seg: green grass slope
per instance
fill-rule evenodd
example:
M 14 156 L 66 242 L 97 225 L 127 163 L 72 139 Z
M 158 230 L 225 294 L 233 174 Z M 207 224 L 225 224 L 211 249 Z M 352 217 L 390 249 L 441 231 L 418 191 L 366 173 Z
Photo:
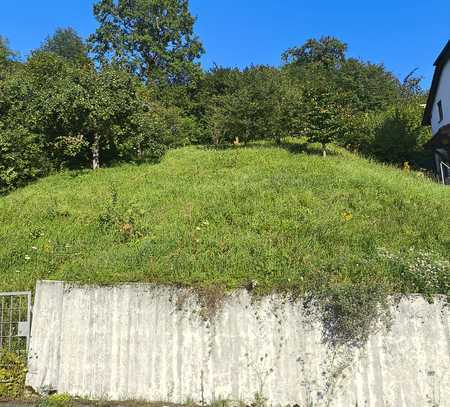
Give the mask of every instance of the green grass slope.
M 315 155 L 297 154 L 267 145 L 218 151 L 191 147 L 172 151 L 157 165 L 128 165 L 96 171 L 70 172 L 49 177 L 0 199 L 0 291 L 33 289 L 37 279 L 54 279 L 96 284 L 109 284 L 121 282 L 143 282 L 233 288 L 251 285 L 263 291 L 278 290 L 311 291 L 325 286 L 380 285 L 393 292 L 448 293 L 450 240 L 450 190 L 414 174 L 409 174 L 345 153 L 325 158 Z

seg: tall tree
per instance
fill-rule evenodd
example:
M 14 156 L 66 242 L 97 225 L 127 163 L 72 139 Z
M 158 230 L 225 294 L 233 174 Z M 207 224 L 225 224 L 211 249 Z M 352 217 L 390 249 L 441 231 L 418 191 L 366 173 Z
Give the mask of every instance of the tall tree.
M 12 51 L 10 47 L 7 39 L 1 36 L 0 37 L 0 79 L 2 75 L 2 71 L 4 71 L 7 67 L 11 65 L 17 56 L 17 54 L 13 51 Z
M 369 62 L 365 62 L 349 57 L 335 76 L 336 83 L 339 89 L 349 95 L 349 101 L 355 109 L 363 112 L 378 111 L 386 109 L 394 103 L 399 102 L 400 92 L 400 83 L 396 77 L 391 73 L 381 64 L 374 64 Z
M 52 36 L 48 36 L 40 48 L 39 51 L 51 52 L 73 62 L 80 63 L 86 63 L 88 60 L 88 50 L 83 40 L 73 28 L 69 27 L 70 28 L 58 28 Z
M 346 54 L 348 46 L 344 43 L 335 37 L 326 36 L 319 39 L 310 39 L 306 41 L 304 45 L 288 49 L 282 56 L 284 62 L 300 65 L 312 63 L 320 64 L 329 68 L 336 68 L 343 64 L 346 58 Z
M 32 96 L 24 108 L 30 121 L 29 125 L 34 131 L 45 135 L 46 146 L 54 161 L 63 164 L 72 159 L 80 162 L 82 157 L 90 160 L 93 169 L 96 169 L 110 157 L 119 158 L 116 153 L 132 132 L 127 132 L 129 119 L 138 110 L 140 102 L 137 93 L 142 84 L 134 77 L 125 71 L 110 67 L 98 71 L 91 65 L 81 65 L 71 64 L 65 59 L 52 53 L 40 52 L 34 54 L 27 63 L 27 75 Z
M 202 92 L 207 131 L 210 135 L 211 140 L 215 143 L 239 141 L 248 142 L 253 140 L 270 139 L 280 141 L 283 134 L 281 123 L 281 94 L 279 72 L 276 68 L 265 66 L 252 66 L 241 72 L 235 69 L 228 69 L 216 67 L 208 73 L 203 83 L 204 88 Z
M 0 61 L 3 62 L 10 60 L 14 55 L 9 46 L 7 39 L 1 36 L 0 37 Z
M 94 14 L 99 23 L 99 27 L 93 35 L 89 38 L 89 42 L 98 61 L 104 64 L 111 61 L 125 66 L 132 72 L 147 82 L 185 83 L 190 80 L 192 72 L 196 70 L 195 62 L 203 52 L 202 44 L 194 33 L 195 18 L 190 14 L 188 0 L 99 0 L 94 6 Z

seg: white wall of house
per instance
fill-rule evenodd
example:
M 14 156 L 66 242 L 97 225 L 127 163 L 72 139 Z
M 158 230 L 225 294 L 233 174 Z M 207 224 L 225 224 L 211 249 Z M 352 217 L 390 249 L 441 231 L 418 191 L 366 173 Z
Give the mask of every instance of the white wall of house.
M 431 120 L 433 136 L 437 133 L 441 127 L 450 124 L 450 61 L 447 61 L 442 72 L 439 85 L 433 105 L 432 116 Z M 439 117 L 438 102 L 442 100 L 443 116 L 443 120 L 439 122 Z

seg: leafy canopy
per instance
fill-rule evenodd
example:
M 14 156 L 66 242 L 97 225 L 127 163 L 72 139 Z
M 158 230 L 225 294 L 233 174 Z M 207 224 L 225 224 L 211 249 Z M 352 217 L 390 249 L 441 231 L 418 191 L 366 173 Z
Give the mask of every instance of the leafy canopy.
M 54 53 L 70 61 L 78 63 L 86 63 L 89 61 L 88 56 L 88 50 L 83 40 L 72 27 L 67 28 L 58 28 L 53 35 L 46 38 L 46 39 L 39 49 L 39 51 L 50 52 Z
M 189 12 L 188 0 L 100 0 L 94 6 L 94 14 L 100 25 L 93 35 L 89 38 L 89 42 L 98 61 L 105 64 L 111 61 L 123 66 L 147 82 L 185 83 L 189 81 L 194 71 L 199 68 L 193 62 L 203 54 L 203 46 L 193 31 L 195 19 Z
M 334 37 L 326 36 L 319 39 L 310 39 L 306 41 L 304 45 L 288 49 L 282 56 L 283 61 L 286 63 L 305 64 L 314 63 L 318 63 L 330 68 L 339 66 L 341 64 L 345 61 L 345 55 L 347 51 L 347 44 Z
M 16 53 L 10 49 L 9 45 L 8 40 L 0 35 L 0 79 L 4 76 L 6 72 L 13 64 L 17 57 L 17 53 Z

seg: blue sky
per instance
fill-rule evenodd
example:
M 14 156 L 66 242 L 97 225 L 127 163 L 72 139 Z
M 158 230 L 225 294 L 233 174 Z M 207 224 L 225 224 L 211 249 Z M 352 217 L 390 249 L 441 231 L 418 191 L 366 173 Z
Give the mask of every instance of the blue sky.
M 360 1 L 352 0 L 191 0 L 191 12 L 198 17 L 196 29 L 206 48 L 206 54 L 202 59 L 203 65 L 208 69 L 214 62 L 220 65 L 243 67 L 252 63 L 261 64 L 280 65 L 280 54 L 289 47 L 301 44 L 308 38 L 329 35 L 336 36 L 349 44 L 349 55 L 367 60 L 384 63 L 387 68 L 402 78 L 415 67 L 425 79 L 424 85 L 429 86 L 433 71 L 432 62 L 450 37 L 450 6 L 447 0 L 392 0 Z M 85 37 L 95 29 L 96 23 L 92 15 L 93 0 L 15 0 L 2 4 L 0 15 L 0 34 L 9 38 L 11 46 L 25 55 L 32 49 L 38 47 L 44 38 L 58 27 L 72 26 Z

